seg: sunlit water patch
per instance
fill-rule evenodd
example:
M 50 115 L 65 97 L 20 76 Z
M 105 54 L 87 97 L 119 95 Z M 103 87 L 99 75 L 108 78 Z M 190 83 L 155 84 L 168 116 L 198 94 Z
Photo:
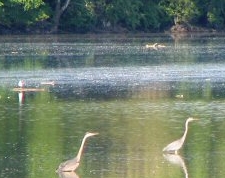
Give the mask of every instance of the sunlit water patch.
M 18 80 L 24 80 L 26 83 L 26 87 L 41 88 L 46 87 L 44 83 L 50 83 L 46 91 L 57 93 L 58 96 L 69 97 L 87 98 L 98 97 L 108 98 L 115 97 L 128 97 L 132 96 L 137 97 L 144 97 L 149 96 L 150 98 L 153 91 L 158 91 L 160 97 L 166 97 L 189 98 L 193 96 L 207 97 L 224 97 L 224 93 L 222 91 L 225 86 L 225 67 L 223 63 L 218 63 L 216 64 L 206 64 L 184 65 L 167 65 L 139 67 L 115 67 L 111 68 L 107 67 L 89 68 L 70 68 L 46 70 L 22 71 L 21 70 L 13 71 L 1 71 L 1 86 L 6 87 L 17 87 Z

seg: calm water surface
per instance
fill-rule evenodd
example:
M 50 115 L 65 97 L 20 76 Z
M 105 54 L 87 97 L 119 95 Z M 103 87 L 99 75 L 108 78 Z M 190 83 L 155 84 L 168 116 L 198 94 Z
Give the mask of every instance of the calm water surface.
M 118 177 L 176 177 L 221 178 L 225 176 L 225 92 L 225 36 L 220 34 L 191 35 L 186 37 L 175 37 L 168 35 L 157 34 L 145 36 L 111 36 L 107 35 L 97 36 L 25 36 L 0 36 L 0 43 L 0 151 L 0 177 L 56 177 L 97 177 L 113 178 Z M 86 131 L 98 131 L 100 135 L 89 138 L 86 144 L 80 165 L 76 172 L 59 175 L 54 171 L 61 162 L 74 157 L 78 151 L 83 137 Z M 183 134 L 185 120 L 189 117 L 195 117 L 200 119 L 189 124 L 188 137 L 179 155 L 166 155 L 162 153 L 163 147 Z M 20 92 L 14 91 L 19 80 L 25 80 L 26 88 L 38 90 Z M 166 48 L 156 50 L 144 48 L 146 43 L 155 43 L 166 44 Z

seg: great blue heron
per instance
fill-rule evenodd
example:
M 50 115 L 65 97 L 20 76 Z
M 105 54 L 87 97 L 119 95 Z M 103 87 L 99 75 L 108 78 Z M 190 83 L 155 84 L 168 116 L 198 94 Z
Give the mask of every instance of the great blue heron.
M 173 153 L 177 154 L 178 150 L 182 147 L 186 137 L 188 130 L 188 123 L 194 120 L 198 120 L 193 118 L 191 118 L 191 117 L 187 119 L 185 125 L 185 131 L 182 137 L 179 139 L 173 142 L 166 146 L 163 150 L 163 152 Z
M 84 137 L 82 141 L 81 146 L 76 157 L 70 160 L 64 162 L 60 164 L 57 170 L 55 171 L 58 172 L 71 172 L 76 170 L 76 169 L 79 165 L 81 157 L 85 142 L 87 138 L 95 135 L 98 135 L 98 133 L 95 133 L 87 132 Z

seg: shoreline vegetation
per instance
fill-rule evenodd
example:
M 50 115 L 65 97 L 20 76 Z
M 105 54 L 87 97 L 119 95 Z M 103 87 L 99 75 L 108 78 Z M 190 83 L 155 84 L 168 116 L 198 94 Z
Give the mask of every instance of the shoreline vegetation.
M 69 31 L 65 30 L 57 30 L 59 31 L 52 33 L 49 28 L 48 30 L 47 27 L 45 30 L 37 28 L 31 28 L 20 30 L 22 29 L 12 29 L 8 28 L 0 27 L 0 35 L 38 35 L 43 34 L 41 35 L 48 34 L 95 34 L 144 34 L 153 33 L 151 34 L 158 33 L 164 33 L 179 34 L 198 33 L 224 33 L 225 31 L 223 30 L 218 30 L 211 28 L 207 28 L 189 25 L 180 24 L 176 24 L 169 28 L 162 31 L 153 32 L 149 31 L 148 32 L 142 31 L 136 31 L 138 30 L 132 31 L 122 28 L 115 29 L 109 30 L 96 29 L 92 31 L 89 31 L 84 33 L 78 32 L 74 32 L 70 30 Z
M 0 35 L 19 34 L 96 34 L 109 33 L 114 34 L 123 33 L 121 34 L 130 33 L 176 33 L 203 32 L 225 32 L 225 15 L 224 11 L 225 7 L 225 0 L 153 0 L 91 0 L 78 0 L 74 1 L 70 0 L 59 0 L 55 1 L 39 0 L 2 0 L 0 3 Z

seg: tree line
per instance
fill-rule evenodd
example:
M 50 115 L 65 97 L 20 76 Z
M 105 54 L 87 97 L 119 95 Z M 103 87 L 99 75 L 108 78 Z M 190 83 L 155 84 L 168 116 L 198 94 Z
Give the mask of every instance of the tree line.
M 80 33 L 95 32 L 103 32 L 107 31 L 116 32 L 125 32 L 129 31 L 136 32 L 158 32 L 166 30 L 175 25 L 181 25 L 194 26 L 219 30 L 224 30 L 225 24 L 225 0 L 51 0 L 0 0 L 0 33 L 15 32 L 47 32 L 51 33 L 64 32 Z

